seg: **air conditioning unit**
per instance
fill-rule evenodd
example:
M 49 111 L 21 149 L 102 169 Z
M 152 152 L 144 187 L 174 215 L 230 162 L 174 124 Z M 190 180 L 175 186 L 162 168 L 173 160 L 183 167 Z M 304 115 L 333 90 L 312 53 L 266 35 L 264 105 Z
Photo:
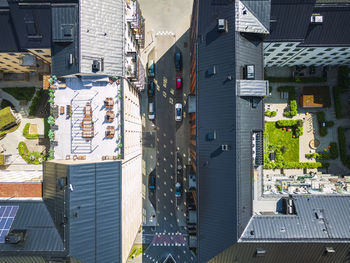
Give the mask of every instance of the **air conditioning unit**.
M 92 72 L 93 70 L 95 72 L 100 70 L 100 62 L 97 60 L 93 60 L 92 68 Z
M 69 55 L 69 65 L 73 65 L 73 55 L 71 52 Z
M 322 24 L 323 22 L 323 16 L 321 15 L 312 15 L 311 18 L 311 23 L 316 24 Z
M 227 32 L 228 30 L 227 20 L 225 19 L 218 19 L 217 28 L 218 32 Z
M 26 234 L 26 230 L 12 230 L 12 231 L 8 233 L 8 234 L 5 238 L 5 243 L 12 244 L 17 244 L 24 241 L 25 239 Z

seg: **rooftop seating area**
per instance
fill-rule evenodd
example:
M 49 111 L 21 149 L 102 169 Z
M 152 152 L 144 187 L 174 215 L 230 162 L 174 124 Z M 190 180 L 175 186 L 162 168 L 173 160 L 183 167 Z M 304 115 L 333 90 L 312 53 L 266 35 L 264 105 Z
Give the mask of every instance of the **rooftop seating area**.
M 81 77 L 83 78 L 72 77 L 64 79 L 67 88 L 55 90 L 56 119 L 55 124 L 59 127 L 55 132 L 55 140 L 60 142 L 54 149 L 54 153 L 55 159 L 64 160 L 93 160 L 100 159 L 104 156 L 115 156 L 121 153 L 120 141 L 121 131 L 121 118 L 119 113 L 121 110 L 121 87 L 120 82 L 116 82 L 110 83 L 106 77 L 101 76 L 99 77 Z

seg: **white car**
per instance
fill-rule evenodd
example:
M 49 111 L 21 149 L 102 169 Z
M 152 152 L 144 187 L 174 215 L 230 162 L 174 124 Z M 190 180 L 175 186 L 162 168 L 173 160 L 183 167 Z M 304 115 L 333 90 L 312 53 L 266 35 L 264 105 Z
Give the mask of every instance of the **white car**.
M 175 120 L 178 121 L 182 121 L 182 105 L 181 103 L 177 103 L 175 106 Z

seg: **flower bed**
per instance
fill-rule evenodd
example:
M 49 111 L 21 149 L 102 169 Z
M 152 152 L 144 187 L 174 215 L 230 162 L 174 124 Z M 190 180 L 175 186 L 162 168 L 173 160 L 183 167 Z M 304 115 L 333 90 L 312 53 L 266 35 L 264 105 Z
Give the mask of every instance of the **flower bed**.
M 28 164 L 42 164 L 44 157 L 40 152 L 29 152 L 29 151 L 25 142 L 21 141 L 18 146 L 18 150 L 20 155 L 27 163 Z
M 29 134 L 29 129 L 31 124 L 30 123 L 26 123 L 26 124 L 23 130 L 23 136 L 27 139 L 38 139 L 39 137 L 39 135 L 37 134 Z

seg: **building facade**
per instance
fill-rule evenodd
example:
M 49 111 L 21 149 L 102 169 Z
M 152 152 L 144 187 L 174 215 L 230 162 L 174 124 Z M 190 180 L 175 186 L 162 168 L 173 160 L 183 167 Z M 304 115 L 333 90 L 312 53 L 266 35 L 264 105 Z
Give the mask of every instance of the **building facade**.
M 347 224 L 349 196 L 292 196 L 280 199 L 275 205 L 275 211 L 260 215 L 253 214 L 254 186 L 257 180 L 254 174 L 256 167 L 263 165 L 264 97 L 268 95 L 268 82 L 264 81 L 264 42 L 270 38 L 266 35 L 271 31 L 277 31 L 270 23 L 270 1 L 194 1 L 191 26 L 191 93 L 195 98 L 196 111 L 191 114 L 191 153 L 192 169 L 195 174 L 197 183 L 197 223 L 196 244 L 190 247 L 195 249 L 200 263 L 209 262 L 267 262 L 348 262 L 350 253 L 349 232 L 340 230 L 346 228 Z M 303 4 L 297 0 L 292 2 L 299 3 L 302 10 Z M 287 5 L 281 4 L 284 8 L 288 9 Z M 278 1 L 284 4 L 288 1 Z
M 288 1 L 273 0 L 271 3 L 271 11 L 270 34 L 264 41 L 264 66 L 269 67 L 276 66 L 280 67 L 285 66 L 289 67 L 299 65 L 312 66 L 325 66 L 350 65 L 350 38 L 346 32 L 349 25 L 350 5 L 350 1 L 328 1 L 318 0 L 296 1 L 292 0 Z

